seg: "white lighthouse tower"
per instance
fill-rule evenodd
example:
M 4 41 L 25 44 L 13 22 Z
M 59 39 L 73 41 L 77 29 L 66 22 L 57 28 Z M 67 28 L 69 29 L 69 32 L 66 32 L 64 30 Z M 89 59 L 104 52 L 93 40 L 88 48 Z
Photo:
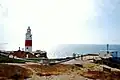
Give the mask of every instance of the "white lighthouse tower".
M 28 52 L 32 52 L 32 36 L 30 27 L 28 25 L 28 27 L 25 39 L 25 51 Z

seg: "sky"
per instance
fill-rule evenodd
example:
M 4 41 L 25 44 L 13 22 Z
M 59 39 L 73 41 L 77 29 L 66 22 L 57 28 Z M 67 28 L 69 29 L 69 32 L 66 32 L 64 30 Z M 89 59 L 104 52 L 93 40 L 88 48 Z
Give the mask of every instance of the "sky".
M 18 50 L 18 47 L 24 48 L 25 36 L 26 30 L 28 26 L 30 26 L 32 30 L 33 40 L 33 50 L 39 49 L 44 50 L 49 50 L 59 44 L 107 44 L 105 43 L 114 44 L 119 44 L 120 42 L 119 31 L 120 33 L 120 10 L 119 12 L 120 4 L 120 0 L 0 0 L 0 47 L 1 49 L 12 50 Z M 7 44 L 2 44 L 4 43 L 9 43 Z

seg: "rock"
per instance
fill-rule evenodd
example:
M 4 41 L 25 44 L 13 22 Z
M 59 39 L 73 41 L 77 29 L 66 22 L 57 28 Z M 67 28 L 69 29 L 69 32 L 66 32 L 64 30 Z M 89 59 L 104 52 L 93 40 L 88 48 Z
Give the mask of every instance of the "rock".
M 1 77 L 5 77 L 9 79 L 12 79 L 17 77 L 20 78 L 26 78 L 31 77 L 32 73 L 33 74 L 31 70 L 23 67 L 21 66 L 15 65 L 1 64 L 0 65 L 0 75 Z

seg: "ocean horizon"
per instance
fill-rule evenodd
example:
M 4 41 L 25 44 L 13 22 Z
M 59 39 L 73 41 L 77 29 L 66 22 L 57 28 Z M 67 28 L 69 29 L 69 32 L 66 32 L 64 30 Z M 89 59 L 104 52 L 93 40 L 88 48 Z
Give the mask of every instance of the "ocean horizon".
M 107 44 L 61 44 L 56 47 L 53 47 L 48 53 L 48 57 L 52 58 L 56 58 L 65 57 L 72 56 L 73 53 L 76 53 L 81 55 L 82 54 L 97 53 L 98 53 L 102 50 L 107 50 Z M 120 44 L 109 44 L 109 50 L 115 50 L 119 52 L 120 52 Z

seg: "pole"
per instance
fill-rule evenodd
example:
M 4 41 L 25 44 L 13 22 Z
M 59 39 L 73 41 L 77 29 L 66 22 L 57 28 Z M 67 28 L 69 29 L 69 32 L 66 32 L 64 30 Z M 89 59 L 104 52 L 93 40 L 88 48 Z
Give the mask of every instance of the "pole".
M 110 52 L 108 51 L 109 49 L 109 44 L 107 44 L 107 54 Z

